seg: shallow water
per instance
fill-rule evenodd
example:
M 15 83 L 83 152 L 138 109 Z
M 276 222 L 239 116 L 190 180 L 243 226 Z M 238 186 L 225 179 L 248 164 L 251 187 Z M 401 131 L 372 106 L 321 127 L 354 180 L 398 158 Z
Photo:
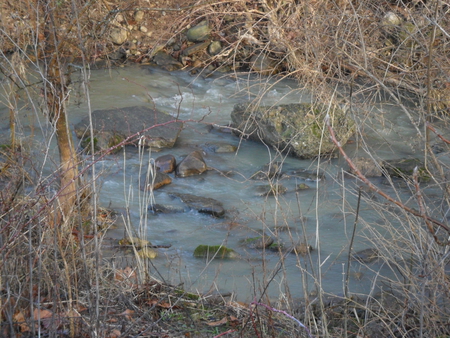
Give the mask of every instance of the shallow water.
M 319 181 L 306 181 L 296 177 L 285 178 L 280 181 L 288 190 L 286 194 L 276 197 L 261 197 L 255 195 L 255 187 L 264 183 L 248 178 L 262 166 L 272 160 L 283 162 L 283 172 L 289 173 L 300 169 L 317 170 L 317 162 L 278 155 L 264 145 L 250 141 L 240 141 L 237 137 L 210 128 L 210 124 L 227 125 L 230 121 L 230 114 L 235 103 L 259 98 L 263 104 L 291 103 L 311 100 L 309 94 L 299 89 L 295 81 L 286 79 L 281 81 L 244 77 L 239 79 L 228 76 L 206 78 L 194 77 L 184 72 L 171 73 L 145 66 L 107 70 L 91 70 L 89 89 L 92 110 L 142 105 L 154 107 L 191 122 L 186 124 L 174 148 L 154 153 L 128 146 L 123 153 L 108 156 L 97 163 L 96 172 L 100 175 L 100 205 L 121 211 L 129 210 L 130 221 L 136 232 L 140 229 L 154 245 L 172 245 L 167 249 L 159 249 L 160 256 L 153 261 L 154 277 L 163 279 L 169 283 L 183 283 L 189 290 L 235 292 L 238 299 L 247 300 L 262 292 L 270 280 L 267 292 L 271 298 L 278 299 L 289 292 L 292 297 L 303 297 L 305 292 L 311 292 L 315 286 L 310 274 L 317 275 L 320 261 L 322 276 L 322 288 L 327 292 L 338 294 L 342 293 L 349 244 L 353 229 L 354 213 L 357 204 L 353 179 L 342 179 L 342 169 L 347 168 L 341 159 L 325 160 L 318 165 L 327 177 Z M 147 196 L 139 190 L 139 176 L 146 171 L 149 159 L 172 153 L 177 159 L 211 142 L 221 142 L 239 146 L 236 153 L 205 153 L 207 165 L 216 169 L 198 176 L 183 178 L 172 177 L 172 184 L 155 191 L 153 196 Z M 363 132 L 372 152 L 381 158 L 398 158 L 411 154 L 418 146 L 416 134 L 405 114 L 391 105 L 373 106 L 375 116 L 384 116 L 381 124 L 377 118 L 366 124 Z M 156 203 L 176 203 L 167 193 L 173 191 L 211 197 L 223 202 L 228 216 L 218 219 L 192 211 L 168 215 L 154 215 L 145 213 L 149 197 Z M 284 255 L 274 252 L 249 249 L 242 246 L 238 241 L 262 232 L 277 237 L 288 245 L 305 238 L 315 248 L 311 256 L 314 272 L 308 259 L 291 253 Z M 193 251 L 199 244 L 224 245 L 234 249 L 241 255 L 241 259 L 208 261 L 193 257 Z M 381 268 L 381 263 L 372 263 L 369 269 L 353 261 L 351 272 L 364 272 L 362 279 L 350 278 L 350 292 L 367 293 L 372 287 L 373 278 Z M 55 147 L 50 128 L 42 116 L 27 117 L 24 111 L 21 121 L 24 134 L 34 134 Z M 375 227 L 382 221 L 367 202 L 362 202 L 360 220 L 353 249 L 357 251 L 368 247 L 368 241 L 362 235 L 361 229 L 368 225 Z M 68 109 L 72 127 L 87 115 L 88 108 L 86 100 L 73 94 Z M 346 150 L 351 154 L 364 154 L 364 143 L 346 145 Z M 123 227 L 109 231 L 107 237 L 123 238 Z M 49 161 L 42 174 L 51 176 L 55 166 Z M 310 189 L 295 193 L 295 185 L 306 182 Z M 4 106 L 0 110 L 1 117 L 6 118 L 7 110 Z M 233 171 L 227 178 L 218 171 Z M 274 229 L 283 226 L 290 228 L 283 232 Z M 302 270 L 305 266 L 308 272 L 302 277 Z M 344 192 L 343 186 L 351 190 Z

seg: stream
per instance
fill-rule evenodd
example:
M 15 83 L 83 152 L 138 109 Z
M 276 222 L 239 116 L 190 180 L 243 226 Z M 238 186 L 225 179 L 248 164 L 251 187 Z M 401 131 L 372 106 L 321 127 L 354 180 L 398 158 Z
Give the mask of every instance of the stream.
M 171 247 L 158 249 L 159 257 L 152 260 L 151 275 L 170 284 L 183 284 L 186 289 L 195 292 L 234 293 L 237 300 L 250 301 L 264 291 L 274 300 L 289 296 L 299 298 L 315 290 L 315 276 L 321 275 L 321 287 L 328 293 L 343 294 L 350 241 L 354 226 L 357 203 L 357 189 L 355 181 L 342 173 L 348 168 L 341 158 L 317 160 L 304 160 L 288 156 L 282 156 L 261 143 L 242 140 L 211 125 L 227 125 L 230 121 L 230 114 L 235 104 L 258 98 L 263 105 L 286 103 L 310 102 L 311 98 L 294 80 L 228 76 L 224 74 L 209 77 L 193 76 L 186 72 L 168 72 L 148 66 L 129 66 L 124 68 L 91 70 L 89 88 L 91 110 L 116 108 L 143 105 L 156 108 L 184 120 L 188 120 L 173 149 L 151 152 L 130 146 L 118 153 L 101 159 L 95 166 L 100 192 L 98 205 L 113 209 L 129 217 L 127 221 L 137 233 L 141 230 L 152 244 Z M 420 147 L 416 132 L 406 115 L 392 103 L 374 104 L 371 115 L 383 118 L 370 118 L 363 125 L 364 142 L 354 142 L 345 146 L 345 150 L 353 156 L 364 155 L 366 145 L 377 157 L 385 159 L 407 157 Z M 171 174 L 173 181 L 150 196 L 139 189 L 139 176 L 146 171 L 150 160 L 166 154 L 173 154 L 177 160 L 194 150 L 203 150 L 207 165 L 215 169 L 198 176 L 178 178 Z M 168 192 L 179 192 L 214 198 L 222 203 L 227 212 L 225 218 L 216 218 L 193 211 L 182 213 L 152 215 L 146 211 L 148 202 L 166 204 L 177 203 L 169 196 Z M 374 261 L 367 266 L 352 260 L 350 269 L 349 288 L 350 293 L 366 294 L 374 291 L 375 280 L 379 275 L 391 273 L 380 262 Z M 256 192 L 256 187 L 265 182 L 249 179 L 253 174 L 270 161 L 280 162 L 286 175 L 279 180 L 288 189 L 284 195 L 261 197 Z M 275 251 L 251 249 L 242 245 L 242 239 L 257 236 L 262 232 L 289 246 L 305 239 L 312 247 L 311 258 L 291 253 L 281 254 Z M 53 146 L 41 175 L 50 177 L 55 168 L 49 159 L 55 156 L 57 149 L 51 129 L 41 117 L 28 117 L 25 109 L 20 112 L 22 136 L 32 135 Z M 381 227 L 382 219 L 370 204 L 363 201 L 360 207 L 360 220 L 357 224 L 353 252 L 372 247 L 365 227 Z M 194 248 L 202 244 L 227 246 L 240 254 L 238 259 L 218 259 L 211 261 L 193 257 Z M 88 107 L 86 99 L 77 95 L 78 91 L 75 84 L 68 108 L 71 127 L 87 115 Z M 215 153 L 207 147 L 215 142 L 235 145 L 238 150 L 234 153 Z M 316 174 L 318 168 L 326 175 L 322 180 L 306 179 L 290 174 L 304 169 Z M 119 239 L 127 236 L 122 222 L 119 218 L 117 228 L 108 231 L 105 237 Z M 6 122 L 9 110 L 1 104 L 0 115 Z M 296 186 L 304 182 L 310 189 L 296 191 Z M 125 253 L 119 250 L 106 260 L 116 259 Z M 10 134 L 6 125 L 2 129 L 3 136 Z M 392 187 L 384 186 L 386 193 L 393 193 Z M 233 172 L 225 177 L 219 172 Z

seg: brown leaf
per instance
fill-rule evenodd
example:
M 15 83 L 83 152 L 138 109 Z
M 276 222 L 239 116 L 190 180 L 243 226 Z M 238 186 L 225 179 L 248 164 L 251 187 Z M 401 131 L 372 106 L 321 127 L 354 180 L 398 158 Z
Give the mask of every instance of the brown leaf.
M 156 299 L 151 299 L 153 300 L 149 300 L 147 303 L 152 306 L 155 306 L 167 309 L 174 309 L 179 308 L 168 303 L 163 301 L 159 301 Z
M 118 315 L 123 316 L 126 318 L 126 319 L 131 321 L 132 319 L 132 315 L 133 315 L 135 311 L 128 309 L 126 310 L 120 314 Z
M 33 315 L 33 319 L 36 320 L 40 320 L 48 318 L 50 318 L 54 315 L 53 314 L 51 311 L 44 309 L 34 309 Z
M 230 317 L 229 315 L 229 322 L 231 327 L 235 327 L 240 324 L 240 320 L 236 317 L 231 315 Z
M 14 315 L 13 318 L 19 325 L 20 329 L 20 332 L 28 332 L 30 331 L 30 327 L 28 325 L 25 320 L 25 317 L 23 313 L 19 311 L 19 312 Z
M 117 269 L 114 276 L 115 280 L 122 281 L 124 280 L 137 279 L 137 276 L 135 270 L 130 267 L 127 267 L 123 269 Z
M 212 326 L 220 326 L 226 324 L 227 324 L 228 321 L 226 316 L 225 318 L 224 316 L 224 318 L 220 320 L 215 322 L 211 322 L 207 323 L 207 325 Z
M 109 338 L 119 338 L 121 336 L 121 332 L 119 330 L 115 329 L 114 330 L 110 332 L 110 334 L 106 337 Z

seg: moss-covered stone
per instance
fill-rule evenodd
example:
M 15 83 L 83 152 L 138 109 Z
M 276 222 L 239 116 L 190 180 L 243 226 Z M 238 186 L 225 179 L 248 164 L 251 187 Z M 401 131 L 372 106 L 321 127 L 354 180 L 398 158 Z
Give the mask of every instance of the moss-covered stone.
M 267 196 L 276 196 L 281 195 L 287 192 L 287 188 L 284 186 L 280 184 L 266 184 L 268 185 L 263 185 L 257 186 L 255 189 L 257 197 L 258 196 L 266 197 Z
M 224 246 L 218 245 L 213 246 L 209 245 L 199 245 L 194 251 L 194 257 L 201 258 L 217 259 L 230 258 L 236 258 L 240 256 L 232 249 L 230 249 Z
M 267 248 L 271 245 L 273 244 L 274 240 L 271 236 L 258 236 L 254 237 L 248 238 L 242 240 L 241 243 L 242 244 L 251 249 L 262 249 Z
M 420 159 L 414 158 L 410 158 L 408 159 L 390 160 L 384 161 L 382 165 L 388 175 L 395 177 L 399 177 L 403 178 L 412 177 L 415 168 L 417 167 L 418 173 L 418 177 L 421 182 L 426 182 L 430 180 L 430 176 L 427 171 L 424 164 Z
M 300 158 L 313 158 L 321 154 L 331 154 L 335 149 L 335 145 L 330 139 L 329 133 L 324 121 L 327 113 L 339 143 L 345 144 L 354 131 L 354 122 L 346 112 L 337 106 L 332 106 L 330 110 L 328 104 L 317 104 L 305 103 L 274 106 L 258 106 L 247 103 L 236 105 L 231 113 L 231 117 L 234 125 L 242 134 L 249 135 L 249 138 L 275 147 L 282 151 L 291 153 Z

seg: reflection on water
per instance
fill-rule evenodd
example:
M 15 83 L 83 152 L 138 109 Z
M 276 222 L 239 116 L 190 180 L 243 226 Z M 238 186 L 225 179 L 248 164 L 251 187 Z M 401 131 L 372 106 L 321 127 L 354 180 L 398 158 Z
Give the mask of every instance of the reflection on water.
M 325 160 L 319 164 L 326 177 L 319 181 L 303 179 L 291 173 L 302 169 L 317 171 L 317 162 L 282 156 L 262 144 L 250 141 L 241 141 L 232 135 L 210 128 L 211 124 L 225 125 L 229 123 L 231 111 L 235 103 L 258 98 L 262 104 L 290 103 L 310 100 L 309 94 L 297 89 L 295 81 L 287 79 L 279 82 L 247 78 L 239 79 L 228 77 L 195 78 L 184 72 L 170 73 L 148 67 L 129 67 L 110 70 L 92 70 L 90 81 L 91 106 L 93 110 L 141 105 L 155 107 L 181 119 L 190 121 L 180 135 L 175 148 L 155 153 L 144 152 L 141 157 L 137 148 L 127 148 L 124 154 L 111 155 L 97 163 L 97 173 L 102 172 L 100 204 L 121 211 L 128 207 L 131 223 L 137 230 L 142 224 L 148 238 L 154 245 L 171 245 L 170 249 L 159 249 L 160 257 L 154 260 L 155 277 L 163 278 L 169 283 L 184 282 L 186 287 L 201 291 L 237 292 L 237 298 L 248 299 L 252 297 L 252 290 L 263 291 L 270 280 L 267 292 L 272 298 L 288 292 L 294 297 L 301 297 L 315 288 L 313 277 L 320 261 L 323 287 L 326 292 L 342 293 L 345 267 L 347 263 L 348 247 L 354 224 L 354 211 L 356 207 L 356 187 L 351 179 L 343 179 L 341 167 L 345 167 L 340 159 Z M 148 159 L 171 153 L 178 159 L 191 151 L 213 142 L 221 142 L 238 146 L 237 153 L 223 153 L 205 152 L 205 159 L 211 170 L 199 176 L 184 178 L 173 177 L 173 183 L 154 192 L 154 201 L 163 204 L 175 203 L 167 192 L 183 192 L 216 199 L 222 202 L 227 211 L 227 217 L 218 219 L 195 212 L 156 215 L 148 214 L 143 221 L 141 217 L 146 211 L 144 195 L 138 188 L 140 172 L 147 170 Z M 392 117 L 383 126 L 367 128 L 365 133 L 379 144 L 379 139 L 390 144 L 376 149 L 378 156 L 389 158 L 395 153 L 412 151 L 401 139 L 415 134 L 405 126 L 401 132 L 388 122 L 401 123 L 402 115 L 392 109 L 382 111 Z M 249 179 L 259 168 L 270 161 L 282 162 L 284 175 L 279 180 L 287 189 L 287 194 L 275 197 L 257 197 L 256 187 L 264 182 Z M 311 260 L 294 254 L 245 248 L 239 241 L 261 234 L 272 236 L 289 247 L 305 239 L 316 249 L 311 252 Z M 237 260 L 218 260 L 210 262 L 193 257 L 193 251 L 200 244 L 225 245 L 236 250 L 242 257 Z M 376 262 L 370 266 L 373 271 L 353 261 L 349 292 L 367 292 L 382 263 Z M 353 250 L 367 249 L 368 243 L 362 236 L 365 227 L 383 223 L 369 203 L 363 202 Z M 88 114 L 86 102 L 73 100 L 68 108 L 72 126 Z M 43 116 L 21 121 L 24 131 L 38 130 L 38 120 L 45 124 Z M 120 228 L 111 231 L 108 236 L 124 237 L 124 230 Z M 311 189 L 296 191 L 298 183 L 304 183 Z M 359 151 L 354 144 L 346 148 L 352 153 Z M 1 114 L 7 116 L 7 110 L 2 109 Z M 317 246 L 320 239 L 320 256 Z M 225 176 L 221 172 L 231 173 Z

